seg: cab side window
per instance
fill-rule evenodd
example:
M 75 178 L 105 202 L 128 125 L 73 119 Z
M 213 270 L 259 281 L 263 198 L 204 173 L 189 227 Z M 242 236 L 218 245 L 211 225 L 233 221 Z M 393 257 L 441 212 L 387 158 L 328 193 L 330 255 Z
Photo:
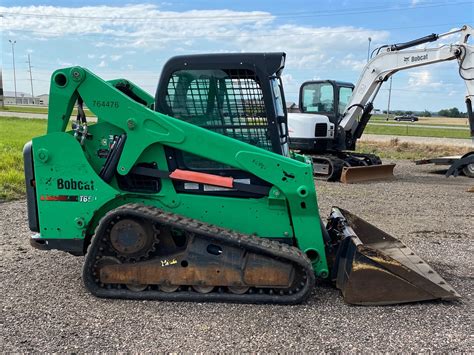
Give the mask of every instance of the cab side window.
M 338 112 L 339 114 L 343 114 L 345 108 L 349 102 L 353 92 L 353 89 L 349 87 L 341 87 L 339 93 L 339 101 Z

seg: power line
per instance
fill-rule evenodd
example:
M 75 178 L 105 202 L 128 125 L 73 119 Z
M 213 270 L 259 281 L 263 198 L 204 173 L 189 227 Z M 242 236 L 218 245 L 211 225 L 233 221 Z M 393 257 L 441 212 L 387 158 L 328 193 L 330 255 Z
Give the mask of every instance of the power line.
M 52 18 L 84 19 L 102 21 L 106 20 L 117 21 L 147 21 L 145 22 L 176 20 L 182 21 L 187 20 L 204 20 L 208 21 L 219 20 L 246 19 L 266 19 L 271 17 L 288 18 L 318 17 L 339 16 L 355 14 L 364 14 L 380 12 L 385 12 L 415 10 L 452 6 L 467 4 L 473 4 L 474 2 L 470 1 L 463 1 L 459 2 L 446 2 L 440 3 L 422 4 L 415 7 L 388 7 L 377 6 L 367 9 L 367 7 L 361 8 L 343 9 L 339 9 L 320 11 L 310 11 L 289 13 L 275 14 L 268 13 L 263 15 L 253 15 L 249 13 L 241 15 L 199 16 L 188 16 L 184 15 L 170 16 L 162 15 L 154 17 L 104 17 L 92 16 L 70 15 L 61 15 L 14 12 L 0 12 L 0 14 L 7 16 L 11 15 L 18 16 L 44 18 Z

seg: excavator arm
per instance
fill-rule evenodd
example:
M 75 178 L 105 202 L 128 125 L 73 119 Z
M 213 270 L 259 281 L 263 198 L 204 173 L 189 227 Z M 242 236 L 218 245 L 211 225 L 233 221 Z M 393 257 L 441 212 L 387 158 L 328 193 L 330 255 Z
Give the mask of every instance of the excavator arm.
M 474 29 L 466 24 L 463 28 L 440 34 L 433 34 L 409 42 L 391 45 L 386 45 L 376 49 L 376 55 L 367 64 L 364 68 L 343 115 L 339 125 L 346 133 L 346 139 L 354 143 L 362 134 L 369 119 L 373 101 L 377 95 L 383 83 L 394 74 L 399 71 L 446 61 L 457 60 L 459 65 L 459 74 L 465 82 L 467 89 L 466 102 L 468 106 L 468 112 L 472 112 L 471 105 L 474 98 L 474 47 L 468 43 L 468 38 L 474 34 Z M 435 48 L 429 48 L 405 50 L 405 49 L 418 46 L 426 43 L 435 41 L 456 34 L 461 35 L 457 43 L 445 44 Z M 471 113 L 469 117 L 471 136 L 474 136 L 474 118 Z

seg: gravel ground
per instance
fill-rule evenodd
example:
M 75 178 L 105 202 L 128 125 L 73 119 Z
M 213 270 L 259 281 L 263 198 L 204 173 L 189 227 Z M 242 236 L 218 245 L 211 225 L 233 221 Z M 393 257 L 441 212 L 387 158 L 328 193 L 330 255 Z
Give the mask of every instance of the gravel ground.
M 473 352 L 473 286 L 472 245 L 474 212 L 473 208 L 474 194 L 465 191 L 474 181 L 464 177 L 446 179 L 431 166 L 416 166 L 411 162 L 398 161 L 395 180 L 352 185 L 317 183 L 322 214 L 327 215 L 332 204 L 341 206 L 361 216 L 402 240 L 439 272 L 464 298 L 458 302 L 433 302 L 381 307 L 360 307 L 345 305 L 337 289 L 319 285 L 306 303 L 295 306 L 148 302 L 97 299 L 86 292 L 82 285 L 80 275 L 83 258 L 56 251 L 43 252 L 32 249 L 28 243 L 29 232 L 26 220 L 25 201 L 0 204 L 0 241 L 1 245 L 0 280 L 2 286 L 0 352 L 54 352 L 131 351 L 138 352 L 183 351 L 203 352 L 254 351 L 266 352 L 301 351 L 361 352 L 370 351 L 406 351 Z

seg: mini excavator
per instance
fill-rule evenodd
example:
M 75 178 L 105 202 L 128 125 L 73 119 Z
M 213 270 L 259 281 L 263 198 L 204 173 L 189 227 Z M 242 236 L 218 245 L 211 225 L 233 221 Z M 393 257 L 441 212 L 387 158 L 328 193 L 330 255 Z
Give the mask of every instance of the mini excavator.
M 380 158 L 374 154 L 358 153 L 354 152 L 357 141 L 362 135 L 370 119 L 374 101 L 383 83 L 397 72 L 417 67 L 426 66 L 442 62 L 456 60 L 458 64 L 458 74 L 466 83 L 467 93 L 465 99 L 470 127 L 470 135 L 474 138 L 474 117 L 472 109 L 472 103 L 474 99 L 474 48 L 468 42 L 474 31 L 471 26 L 466 25 L 461 28 L 441 34 L 433 34 L 407 42 L 382 46 L 373 50 L 373 56 L 364 67 L 356 86 L 350 83 L 331 80 L 314 80 L 303 83 L 300 88 L 298 113 L 288 113 L 290 148 L 312 156 L 315 176 L 331 181 L 354 182 L 392 177 L 395 164 L 383 164 Z M 474 150 L 462 156 L 419 160 L 417 164 L 433 163 L 451 165 L 446 176 L 463 174 L 470 177 L 474 176 Z M 450 37 L 459 36 L 457 41 L 432 48 L 411 48 Z

